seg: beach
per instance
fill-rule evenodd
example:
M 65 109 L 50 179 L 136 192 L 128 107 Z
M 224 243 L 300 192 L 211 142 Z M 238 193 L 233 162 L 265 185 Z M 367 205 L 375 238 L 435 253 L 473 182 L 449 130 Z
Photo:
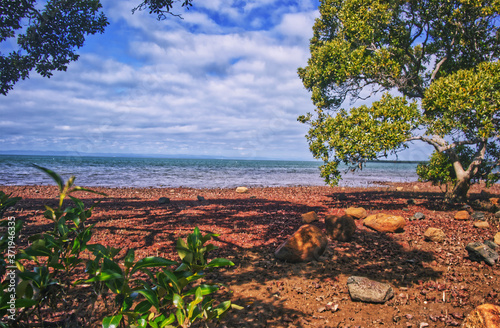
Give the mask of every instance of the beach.
M 74 193 L 89 206 L 99 201 L 89 222 L 96 224 L 96 231 L 91 242 L 116 247 L 123 247 L 122 256 L 128 248 L 136 248 L 136 259 L 151 256 L 161 256 L 176 260 L 175 243 L 178 238 L 184 238 L 198 226 L 203 233 L 210 232 L 220 234 L 213 242 L 219 248 L 210 256 L 229 258 L 236 266 L 208 274 L 207 281 L 225 284 L 218 296 L 241 306 L 243 310 L 231 311 L 219 327 L 422 327 L 423 322 L 432 327 L 459 326 L 466 315 L 477 306 L 484 303 L 500 304 L 500 265 L 491 266 L 470 260 L 464 246 L 473 241 L 491 240 L 500 230 L 499 220 L 494 214 L 499 210 L 489 199 L 500 197 L 500 186 L 472 186 L 469 204 L 473 210 L 484 213 L 489 228 L 475 228 L 472 220 L 460 221 L 454 219 L 456 212 L 462 209 L 463 204 L 451 205 L 444 203 L 440 188 L 426 183 L 408 183 L 391 183 L 383 187 L 329 187 L 323 186 L 259 187 L 251 188 L 245 193 L 237 193 L 234 188 L 114 188 L 92 187 L 96 191 L 106 193 L 107 197 L 85 192 Z M 326 250 L 319 260 L 306 263 L 290 263 L 279 261 L 273 256 L 275 249 L 303 225 L 301 215 L 311 211 L 318 213 L 319 221 L 311 223 L 324 231 L 326 215 L 343 215 L 348 207 L 362 207 L 370 214 L 383 213 L 405 217 L 406 225 L 402 233 L 384 233 L 375 231 L 363 225 L 363 220 L 356 220 L 356 231 L 351 242 L 341 242 L 330 239 Z M 0 190 L 24 198 L 7 214 L 25 222 L 21 244 L 32 234 L 44 232 L 51 223 L 43 217 L 44 205 L 56 206 L 57 189 L 53 186 L 26 185 L 22 186 L 1 186 Z M 345 282 L 351 276 L 362 276 L 393 285 L 394 297 L 382 305 L 352 301 Z M 77 315 L 90 326 L 99 326 L 96 316 L 110 315 L 110 309 L 100 303 L 92 315 L 88 313 L 90 306 L 80 306 Z M 425 241 L 423 235 L 428 227 L 441 228 L 447 237 L 443 243 Z M 87 297 L 83 293 L 72 300 L 77 304 L 85 304 Z M 416 213 L 424 213 L 425 219 L 409 220 Z M 53 313 L 53 320 L 57 321 L 59 313 Z M 169 200 L 159 202 L 163 196 Z

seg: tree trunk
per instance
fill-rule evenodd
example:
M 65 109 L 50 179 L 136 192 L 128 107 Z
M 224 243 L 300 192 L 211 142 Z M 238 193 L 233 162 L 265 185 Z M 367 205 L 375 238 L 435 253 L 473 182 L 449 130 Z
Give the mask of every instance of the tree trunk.
M 463 177 L 457 177 L 457 181 L 453 187 L 451 191 L 448 192 L 446 196 L 447 200 L 451 202 L 458 203 L 465 202 L 467 199 L 467 194 L 469 190 L 470 186 L 470 178 L 466 176 L 461 176 Z

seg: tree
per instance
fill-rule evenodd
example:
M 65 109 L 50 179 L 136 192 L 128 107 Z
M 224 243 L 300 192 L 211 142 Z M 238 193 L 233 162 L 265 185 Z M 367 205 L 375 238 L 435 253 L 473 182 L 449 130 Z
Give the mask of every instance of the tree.
M 299 121 L 311 125 L 307 137 L 313 157 L 324 160 L 321 174 L 329 184 L 337 184 L 340 178 L 339 163 L 343 163 L 352 169 L 360 169 L 366 161 L 394 154 L 410 146 L 413 141 L 421 141 L 429 144 L 452 164 L 457 182 L 447 196 L 456 201 L 465 199 L 472 179 L 478 175 L 487 158 L 494 161 L 493 169 L 499 165 L 498 153 L 493 146 L 498 143 L 499 119 L 499 82 L 498 59 L 500 52 L 500 32 L 498 23 L 500 3 L 494 0 L 428 0 L 424 1 L 410 0 L 321 0 L 320 17 L 316 21 L 310 47 L 311 56 L 306 67 L 297 70 L 304 85 L 312 94 L 312 100 L 316 108 L 315 113 L 299 117 Z M 348 100 L 352 105 L 355 101 L 369 98 L 378 92 L 385 92 L 379 101 L 347 110 L 342 108 Z M 474 152 L 472 162 L 465 167 L 456 151 L 463 146 Z M 401 94 L 394 97 L 388 92 Z
M 102 6 L 99 0 L 47 0 L 43 9 L 36 0 L 0 0 L 0 43 L 4 44 L 6 48 L 14 48 L 7 54 L 0 50 L 0 93 L 6 95 L 20 79 L 26 79 L 33 69 L 45 78 L 53 75 L 52 71 L 66 71 L 69 63 L 78 59 L 77 49 L 83 46 L 86 36 L 104 32 L 105 28 L 108 24 L 107 18 L 101 10 Z M 179 16 L 172 11 L 175 2 L 181 2 L 181 6 L 191 6 L 192 0 L 145 0 L 131 11 L 149 10 L 149 13 L 157 16 L 158 20 L 165 19 L 168 14 Z M 17 39 L 17 48 L 10 45 L 12 39 Z

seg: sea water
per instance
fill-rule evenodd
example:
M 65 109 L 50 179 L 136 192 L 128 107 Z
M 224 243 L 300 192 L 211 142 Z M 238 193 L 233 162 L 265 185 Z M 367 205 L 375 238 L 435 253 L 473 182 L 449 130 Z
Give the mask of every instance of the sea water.
M 76 184 L 82 186 L 123 187 L 173 187 L 210 188 L 233 188 L 238 186 L 257 187 L 294 186 L 324 186 L 325 182 L 320 176 L 319 166 L 322 162 L 308 161 L 247 160 L 211 159 L 182 159 L 160 158 L 124 157 L 48 156 L 4 155 L 0 155 L 0 185 L 45 185 L 55 183 L 47 175 L 31 165 L 34 164 L 51 169 L 66 179 L 76 175 Z M 408 182 L 417 181 L 416 168 L 418 163 L 370 162 L 360 171 L 353 172 L 345 171 L 339 185 L 343 186 L 360 187 L 379 186 L 387 182 Z

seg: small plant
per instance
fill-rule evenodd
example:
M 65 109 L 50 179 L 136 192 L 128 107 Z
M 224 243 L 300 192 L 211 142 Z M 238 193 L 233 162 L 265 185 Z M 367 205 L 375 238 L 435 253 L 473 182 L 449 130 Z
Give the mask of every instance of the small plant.
M 115 310 L 111 316 L 105 317 L 102 321 L 102 328 L 121 327 L 189 327 L 197 320 L 205 321 L 218 320 L 231 308 L 241 308 L 228 301 L 216 303 L 211 296 L 220 288 L 216 285 L 196 284 L 204 277 L 206 271 L 217 267 L 234 265 L 231 261 L 219 258 L 207 261 L 208 253 L 217 248 L 212 244 L 204 245 L 217 234 L 202 234 L 198 228 L 184 240 L 177 240 L 177 251 L 181 262 L 158 257 L 147 257 L 136 261 L 134 249 L 127 250 L 124 259 L 120 261 L 116 258 L 123 249 L 104 246 L 100 244 L 89 244 L 95 227 L 87 223 L 96 204 L 87 209 L 81 200 L 70 195 L 78 191 L 85 191 L 105 195 L 74 185 L 75 178 L 71 177 L 65 182 L 56 172 L 34 165 L 39 169 L 51 176 L 59 188 L 58 206 L 54 208 L 45 205 L 44 217 L 52 221 L 53 225 L 52 230 L 28 237 L 30 245 L 19 251 L 15 258 L 15 263 L 18 269 L 17 276 L 18 281 L 15 290 L 15 308 L 19 310 L 14 321 L 11 317 L 8 325 L 21 327 L 30 322 L 38 321 L 44 324 L 44 309 L 59 309 L 65 295 L 84 284 L 92 286 L 95 294 L 89 301 L 95 303 L 99 295 L 111 295 L 114 300 Z M 8 314 L 9 304 L 8 281 L 4 278 L 0 295 L 0 314 L 4 317 Z M 8 207 L 14 205 L 19 199 L 0 193 L 0 215 Z M 4 235 L 0 240 L 0 270 L 5 273 L 6 263 L 5 256 L 7 248 Z M 74 273 L 86 272 L 88 278 L 75 280 Z M 22 221 L 17 221 L 14 234 L 18 235 L 22 227 Z M 66 197 L 72 200 L 72 206 L 64 206 Z M 8 225 L 7 221 L 0 221 L 0 226 Z

